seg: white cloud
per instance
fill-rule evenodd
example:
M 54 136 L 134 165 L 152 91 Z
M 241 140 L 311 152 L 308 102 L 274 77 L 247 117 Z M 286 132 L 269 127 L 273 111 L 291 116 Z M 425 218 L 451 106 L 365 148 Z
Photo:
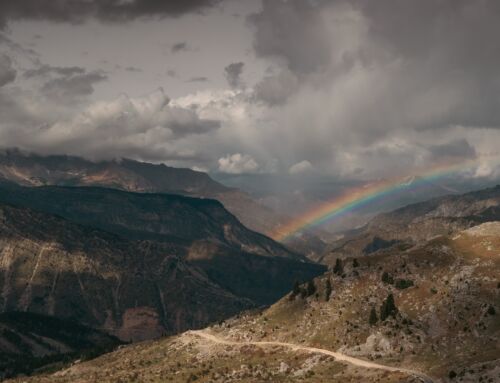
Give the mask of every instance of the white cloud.
M 293 165 L 289 168 L 289 173 L 293 175 L 306 173 L 309 172 L 313 170 L 313 166 L 312 165 L 309 161 L 305 160 L 302 161 L 297 163 Z
M 251 156 L 237 153 L 223 157 L 218 160 L 219 167 L 219 171 L 221 172 L 233 174 L 252 173 L 256 172 L 259 168 L 257 163 Z
M 32 128 L 15 126 L 12 130 L 4 129 L 0 132 L 0 136 L 4 145 L 14 144 L 23 148 L 43 152 L 73 153 L 96 159 L 115 157 L 130 157 L 148 160 L 188 159 L 196 157 L 196 152 L 188 147 L 176 147 L 175 142 L 191 135 L 206 134 L 219 128 L 219 122 L 215 120 L 200 118 L 194 110 L 169 105 L 170 101 L 161 88 L 145 97 L 133 98 L 123 94 L 114 100 L 92 103 L 81 112 L 71 117 L 61 119 L 53 123 L 46 123 L 34 133 Z

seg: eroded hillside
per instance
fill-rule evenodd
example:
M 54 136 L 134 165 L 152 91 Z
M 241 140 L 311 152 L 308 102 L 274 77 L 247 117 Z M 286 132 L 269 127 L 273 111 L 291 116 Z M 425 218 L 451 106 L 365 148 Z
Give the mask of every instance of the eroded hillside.
M 292 382 L 296 381 L 319 382 L 495 382 L 500 379 L 500 221 L 471 228 L 451 237 L 443 236 L 403 251 L 393 249 L 370 256 L 345 260 L 312 282 L 297 286 L 285 297 L 265 311 L 248 312 L 198 333 L 188 332 L 176 337 L 126 348 L 46 377 L 36 377 L 33 381 L 67 382 L 97 381 L 248 382 L 263 381 Z M 346 361 L 330 356 L 329 352 L 338 352 L 353 359 Z
M 170 241 L 134 240 L 87 226 L 83 226 L 58 217 L 24 208 L 0 205 L 0 311 L 26 311 L 47 314 L 62 318 L 73 318 L 87 325 L 108 331 L 126 340 L 140 340 L 200 327 L 234 314 L 245 308 L 276 300 L 288 290 L 295 279 L 308 279 L 322 272 L 322 266 L 287 259 L 246 253 L 212 242 L 200 242 L 194 245 Z M 225 275 L 229 267 L 232 274 Z

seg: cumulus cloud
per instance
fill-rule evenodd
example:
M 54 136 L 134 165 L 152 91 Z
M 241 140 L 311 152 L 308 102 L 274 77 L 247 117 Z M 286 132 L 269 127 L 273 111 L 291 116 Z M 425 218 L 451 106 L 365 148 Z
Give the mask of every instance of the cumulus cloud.
M 228 65 L 224 68 L 224 74 L 226 79 L 228 83 L 231 88 L 238 88 L 244 86 L 241 76 L 243 72 L 244 67 L 244 63 L 242 62 L 236 62 Z
M 13 66 L 12 61 L 7 55 L 1 53 L 0 58 L 0 87 L 2 87 L 7 84 L 14 81 L 16 77 L 17 73 Z
M 218 160 L 219 167 L 218 169 L 220 172 L 234 174 L 253 173 L 257 171 L 259 167 L 257 163 L 251 156 L 244 154 L 238 153 L 237 153 L 223 157 Z
M 219 121 L 200 118 L 194 110 L 169 105 L 170 101 L 161 89 L 143 98 L 132 98 L 124 94 L 114 100 L 107 102 L 97 102 L 90 105 L 83 111 L 71 118 L 45 124 L 36 129 L 18 126 L 14 129 L 2 129 L 0 135 L 4 144 L 16 146 L 41 152 L 73 153 L 97 159 L 115 157 L 130 157 L 153 160 L 184 159 L 196 158 L 196 154 L 192 150 L 176 148 L 175 142 L 191 135 L 206 134 L 219 128 Z

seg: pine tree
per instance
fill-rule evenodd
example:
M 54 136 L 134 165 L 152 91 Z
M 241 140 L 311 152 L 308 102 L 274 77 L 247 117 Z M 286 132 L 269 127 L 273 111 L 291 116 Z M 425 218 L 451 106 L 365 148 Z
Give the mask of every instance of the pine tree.
M 301 293 L 301 291 L 300 286 L 298 281 L 295 281 L 293 287 L 292 292 L 290 296 L 290 300 L 292 300 Z
M 309 296 L 313 295 L 316 291 L 316 287 L 313 280 L 310 280 L 307 284 L 307 296 Z
M 354 257 L 352 264 L 353 268 L 355 268 L 359 267 L 359 263 L 357 259 L 355 258 Z
M 332 286 L 331 283 L 330 278 L 327 278 L 325 288 L 325 300 L 328 301 L 329 301 L 332 290 Z
M 381 279 L 384 283 L 388 284 L 392 284 L 394 283 L 394 279 L 393 278 L 388 272 L 384 271 Z
M 398 310 L 395 304 L 393 295 L 394 294 L 390 293 L 382 304 L 380 310 L 380 317 L 381 321 L 385 321 L 389 316 L 393 316 L 394 317 L 398 311 Z
M 335 265 L 333 270 L 334 274 L 341 275 L 342 275 L 343 271 L 343 267 L 342 260 L 338 258 L 337 257 Z
M 378 321 L 377 313 L 376 312 L 375 307 L 372 307 L 370 313 L 369 319 L 369 323 L 371 326 L 375 325 Z

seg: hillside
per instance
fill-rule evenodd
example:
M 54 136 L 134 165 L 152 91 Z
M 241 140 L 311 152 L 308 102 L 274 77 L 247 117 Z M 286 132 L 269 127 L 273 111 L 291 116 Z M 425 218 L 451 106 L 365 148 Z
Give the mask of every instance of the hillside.
M 104 333 L 84 326 L 73 321 L 63 320 L 38 314 L 17 312 L 0 313 L 0 379 L 21 373 L 27 374 L 37 370 L 47 369 L 46 365 L 50 364 L 52 369 L 63 366 L 63 363 L 75 359 L 85 360 L 110 351 L 121 343 L 115 338 Z
M 360 256 L 374 253 L 379 250 L 393 246 L 404 249 L 428 240 L 438 235 L 450 235 L 454 233 L 485 222 L 500 220 L 500 185 L 495 187 L 458 195 L 450 195 L 433 199 L 423 202 L 406 206 L 388 213 L 379 214 L 360 229 L 347 232 L 343 238 L 332 243 L 322 255 L 314 259 L 326 264 L 333 264 L 337 258 L 342 257 Z
M 214 382 L 253 382 L 258 381 L 291 382 L 301 381 L 314 382 L 423 382 L 497 382 L 500 378 L 500 278 L 500 222 L 491 222 L 462 231 L 452 237 L 441 236 L 406 251 L 387 251 L 375 255 L 348 260 L 310 283 L 298 286 L 287 296 L 266 310 L 248 312 L 198 333 L 188 332 L 176 337 L 128 347 L 49 376 L 33 378 L 35 382 L 131 381 Z
M 263 235 L 252 231 L 245 227 L 216 200 L 195 198 L 169 194 L 141 193 L 133 193 L 110 189 L 91 187 L 20 187 L 14 184 L 0 182 L 0 202 L 27 207 L 63 217 L 74 222 L 99 228 L 132 239 L 148 239 L 164 241 L 183 241 L 188 244 L 198 241 L 210 241 L 242 251 L 267 256 L 277 256 L 301 260 L 305 258 L 294 253 Z
M 165 240 L 131 239 L 88 226 L 84 226 L 59 217 L 25 208 L 0 205 L 0 311 L 28 311 L 51 315 L 61 318 L 73 318 L 86 325 L 106 330 L 123 339 L 140 340 L 200 327 L 236 313 L 245 308 L 270 303 L 286 293 L 295 280 L 305 280 L 323 272 L 322 266 L 279 257 L 263 256 L 249 253 L 208 240 L 194 242 Z
M 0 178 L 25 186 L 41 186 L 48 185 L 71 186 L 95 186 L 118 189 L 135 192 L 162 193 L 173 193 L 196 197 L 213 198 L 218 200 L 246 226 L 261 233 L 270 232 L 281 219 L 278 215 L 256 202 L 248 195 L 237 189 L 227 187 L 215 181 L 205 173 L 183 168 L 177 168 L 125 159 L 121 160 L 93 162 L 80 157 L 61 155 L 44 156 L 35 154 L 25 153 L 15 149 L 11 149 L 0 152 Z

